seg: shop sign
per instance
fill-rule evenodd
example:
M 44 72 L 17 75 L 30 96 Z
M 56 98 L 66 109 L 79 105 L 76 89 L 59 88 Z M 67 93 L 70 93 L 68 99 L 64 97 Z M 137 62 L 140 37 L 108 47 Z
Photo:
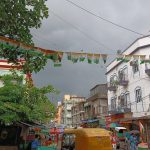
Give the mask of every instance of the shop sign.
M 106 119 L 106 124 L 110 124 L 111 122 L 111 116 L 107 116 L 105 117 Z
M 119 120 L 117 119 L 121 119 L 124 118 L 124 114 L 117 114 L 112 116 L 111 117 L 111 121 L 114 122 Z

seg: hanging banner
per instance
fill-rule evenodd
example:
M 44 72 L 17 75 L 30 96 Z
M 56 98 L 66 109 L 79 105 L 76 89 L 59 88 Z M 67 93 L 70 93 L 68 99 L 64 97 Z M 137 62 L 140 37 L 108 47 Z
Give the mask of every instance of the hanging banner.
M 130 62 L 128 61 L 132 60 L 132 55 L 124 55 L 124 62 Z
M 51 59 L 55 64 L 54 66 L 61 66 L 61 62 L 63 58 L 64 54 L 67 54 L 67 58 L 74 63 L 80 62 L 84 62 L 87 57 L 87 59 L 89 64 L 92 64 L 92 62 L 96 64 L 99 64 L 101 58 L 103 61 L 105 65 L 107 61 L 109 55 L 112 55 L 117 58 L 116 59 L 117 61 L 121 61 L 126 63 L 130 61 L 131 66 L 132 65 L 135 65 L 135 63 L 139 63 L 141 64 L 146 63 L 150 63 L 150 59 L 148 54 L 148 58 L 147 55 L 127 55 L 119 53 L 120 54 L 102 54 L 90 53 L 86 53 L 82 51 L 78 52 L 63 52 L 58 50 L 54 50 L 44 49 L 39 47 L 29 46 L 31 45 L 26 45 L 20 42 L 1 36 L 0 37 L 0 56 L 1 58 L 5 58 L 6 50 L 8 54 L 10 50 L 11 51 L 16 51 L 20 53 L 26 54 L 26 53 L 34 57 L 34 55 L 39 55 L 39 56 L 43 55 L 46 56 L 47 59 Z
M 93 54 L 87 54 L 87 59 L 89 64 L 92 64 L 93 58 Z
M 93 60 L 95 64 L 99 64 L 100 57 L 101 55 L 99 54 L 95 54 L 93 55 L 94 59 L 95 60 Z
M 108 55 L 106 54 L 101 54 L 101 56 L 104 62 L 104 64 L 106 64 Z
M 86 57 L 86 53 L 80 53 L 80 57 L 79 60 L 80 62 L 84 62 L 84 61 Z

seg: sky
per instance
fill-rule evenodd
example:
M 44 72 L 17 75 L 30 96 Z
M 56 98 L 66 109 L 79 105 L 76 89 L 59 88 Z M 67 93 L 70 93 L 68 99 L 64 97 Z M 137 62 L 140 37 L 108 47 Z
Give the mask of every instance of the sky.
M 97 53 L 116 54 L 117 50 L 123 51 L 125 49 L 141 35 L 133 33 L 113 25 L 100 19 L 93 16 L 73 5 L 66 0 L 47 0 L 46 3 L 49 9 L 49 18 L 42 21 L 42 25 L 40 29 L 32 29 L 31 31 L 35 45 L 44 48 L 56 50 L 67 51 L 72 52 L 70 51 L 78 52 L 82 50 L 84 52 Z M 64 94 L 71 94 L 80 96 L 89 97 L 90 92 L 89 92 L 91 88 L 98 84 L 106 83 L 106 67 L 107 65 L 102 62 L 102 60 L 100 64 L 88 64 L 87 61 L 80 63 L 74 64 L 68 60 L 65 56 L 62 61 L 62 67 L 53 67 L 52 61 L 49 61 L 43 70 L 36 74 L 33 74 L 34 83 L 39 87 L 45 86 L 50 84 L 60 91 L 59 96 L 53 95 L 50 96 L 50 99 L 56 104 L 57 102 L 62 100 Z M 113 22 L 120 25 L 138 32 L 144 35 L 148 35 L 150 30 L 150 10 L 149 8 L 150 4 L 149 0 L 105 0 L 70 0 L 73 2 L 81 6 L 86 9 L 91 11 L 95 14 Z M 108 63 L 113 59 L 111 55 L 107 62 Z

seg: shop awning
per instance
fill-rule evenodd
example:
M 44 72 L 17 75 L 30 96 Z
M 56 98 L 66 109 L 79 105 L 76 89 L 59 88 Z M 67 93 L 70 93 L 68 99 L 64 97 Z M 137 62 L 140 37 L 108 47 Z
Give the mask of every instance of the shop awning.
M 88 120 L 82 120 L 82 123 L 91 123 L 99 121 L 99 119 L 92 119 Z

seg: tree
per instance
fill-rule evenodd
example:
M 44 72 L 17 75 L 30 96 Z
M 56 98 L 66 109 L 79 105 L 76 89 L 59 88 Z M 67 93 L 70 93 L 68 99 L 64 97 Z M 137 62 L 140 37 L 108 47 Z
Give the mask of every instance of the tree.
M 29 87 L 29 84 L 22 84 L 23 76 L 20 76 L 16 74 L 8 74 L 10 75 L 5 75 L 0 77 L 0 80 L 3 81 L 3 85 L 0 89 L 0 118 L 1 122 L 7 123 L 11 123 L 17 121 L 34 121 L 47 122 L 50 118 L 54 117 L 55 112 L 55 108 L 54 106 L 49 100 L 46 95 L 48 93 L 55 93 L 56 91 L 53 87 L 49 85 L 49 86 L 41 88 L 33 87 L 35 86 Z
M 33 44 L 32 37 L 30 30 L 32 28 L 39 28 L 41 25 L 41 20 L 48 17 L 48 9 L 44 2 L 47 0 L 0 0 L 0 35 L 8 37 L 12 39 L 16 39 L 17 41 L 22 42 L 28 44 Z

